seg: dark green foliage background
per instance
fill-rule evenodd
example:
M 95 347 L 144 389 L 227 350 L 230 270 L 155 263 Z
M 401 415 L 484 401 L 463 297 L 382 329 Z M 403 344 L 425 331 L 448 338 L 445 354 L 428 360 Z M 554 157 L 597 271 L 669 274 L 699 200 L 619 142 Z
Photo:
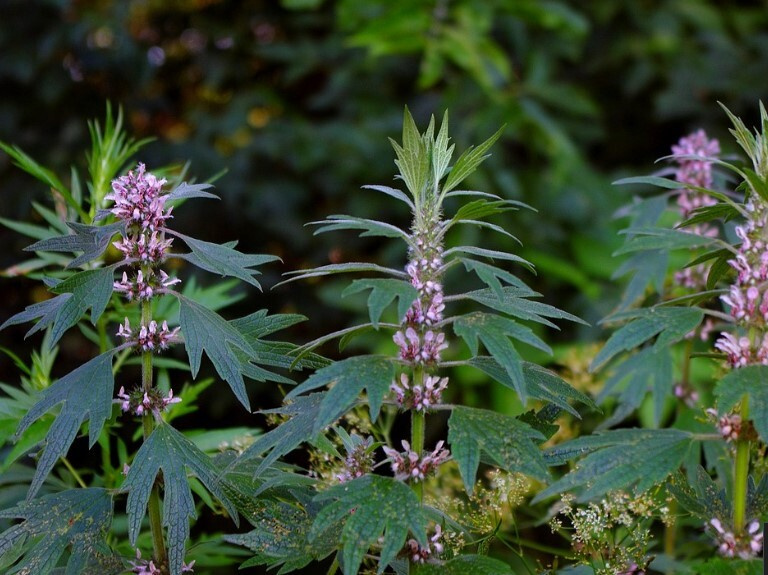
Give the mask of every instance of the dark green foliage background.
M 524 242 L 520 255 L 536 263 L 538 276 L 521 273 L 548 301 L 593 323 L 616 305 L 618 289 L 610 275 L 620 263 L 609 255 L 620 244 L 612 214 L 628 200 L 628 191 L 609 185 L 618 176 L 642 173 L 682 135 L 701 126 L 720 139 L 727 153 L 735 152 L 718 100 L 752 126 L 757 100 L 768 95 L 768 13 L 763 2 L 663 1 L 374 0 L 300 0 L 227 2 L 214 0 L 80 1 L 7 0 L 0 3 L 0 140 L 14 143 L 65 177 L 71 162 L 83 164 L 88 138 L 86 119 L 103 118 L 106 100 L 122 106 L 133 137 L 157 137 L 139 157 L 151 168 L 191 160 L 191 173 L 202 181 L 227 168 L 215 187 L 223 201 L 177 213 L 176 228 L 218 242 L 239 239 L 241 251 L 279 254 L 285 264 L 271 266 L 262 283 L 269 288 L 283 271 L 343 261 L 374 261 L 401 266 L 406 254 L 386 251 L 381 240 L 328 233 L 315 238 L 303 224 L 331 213 L 348 213 L 407 223 L 407 214 L 383 196 L 359 190 L 363 184 L 391 184 L 394 156 L 386 138 L 399 133 L 403 107 L 407 103 L 420 125 L 449 108 L 457 149 L 485 139 L 503 123 L 508 126 L 483 169 L 469 180 L 472 187 L 530 203 L 540 214 L 514 213 L 497 220 Z M 293 334 L 298 343 L 350 324 L 350 316 L 338 313 L 337 284 L 330 280 L 321 283 L 297 282 L 258 297 L 252 288 L 232 318 L 265 306 L 276 312 L 296 311 L 312 318 Z M 30 217 L 30 200 L 46 198 L 47 191 L 1 156 L 0 163 L 1 216 L 16 220 Z M 16 279 L 0 283 L 0 318 L 5 319 L 35 299 L 34 283 Z M 24 238 L 2 229 L 0 265 L 4 268 L 19 260 Z M 62 339 L 63 358 L 78 362 L 92 356 L 77 337 Z M 596 329 L 574 324 L 559 335 L 561 342 L 598 337 Z M 23 329 L 0 333 L 0 344 L 19 350 Z M 519 250 L 492 233 L 480 240 L 488 248 Z M 240 409 L 215 397 L 209 416 Z M 0 380 L 13 381 L 16 375 L 6 360 Z M 277 399 L 267 397 L 253 407 L 272 407 Z M 483 232 L 467 228 L 467 243 Z M 363 308 L 350 305 L 349 314 L 363 314 Z

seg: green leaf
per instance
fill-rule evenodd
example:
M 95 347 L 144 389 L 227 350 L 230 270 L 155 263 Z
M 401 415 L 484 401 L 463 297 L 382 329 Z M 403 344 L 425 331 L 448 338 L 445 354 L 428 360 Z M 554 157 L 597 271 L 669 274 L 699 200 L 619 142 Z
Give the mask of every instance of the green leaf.
M 404 113 L 402 141 L 402 146 L 390 138 L 391 143 L 397 156 L 396 164 L 403 180 L 418 204 L 428 182 L 430 169 L 430 160 L 424 140 L 421 136 L 409 111 L 406 106 Z
M 172 234 L 183 240 L 192 251 L 188 254 L 173 254 L 173 256 L 184 259 L 204 270 L 224 276 L 235 277 L 261 289 L 259 282 L 254 279 L 253 275 L 260 275 L 259 271 L 251 268 L 271 261 L 280 260 L 278 256 L 255 254 L 245 254 L 225 245 L 221 245 L 200 240 L 175 232 Z
M 166 201 L 170 201 L 177 200 L 195 198 L 220 199 L 219 196 L 206 191 L 204 191 L 213 187 L 211 184 L 204 183 L 200 184 L 189 184 L 184 181 L 166 196 Z
M 575 489 L 582 489 L 578 501 L 584 501 L 598 498 L 611 491 L 633 489 L 637 493 L 641 493 L 660 483 L 677 470 L 686 458 L 689 450 L 695 439 L 692 433 L 676 429 L 623 429 L 609 431 L 569 441 L 547 450 L 545 457 L 551 465 L 559 465 L 579 455 L 589 454 L 577 464 L 575 469 L 538 494 L 534 499 L 534 503 L 556 494 Z
M 379 320 L 384 310 L 396 299 L 398 300 L 398 322 L 402 321 L 407 311 L 419 296 L 419 291 L 406 281 L 394 279 L 363 279 L 355 281 L 342 292 L 342 297 L 368 289 L 372 290 L 368 299 L 369 317 L 374 328 L 378 329 Z
M 568 401 L 576 401 L 596 410 L 597 407 L 589 396 L 572 387 L 555 373 L 533 363 L 523 362 L 522 366 L 527 392 L 531 398 L 552 403 L 580 419 L 578 412 L 570 405 Z M 515 383 L 497 361 L 489 357 L 478 356 L 469 360 L 469 365 L 481 370 L 496 381 L 510 388 L 515 390 Z
M 667 250 L 690 249 L 713 245 L 732 250 L 728 244 L 716 238 L 703 236 L 676 229 L 649 227 L 642 228 L 629 228 L 619 232 L 631 236 L 624 245 L 613 253 L 614 256 L 635 252 L 660 249 Z
M 298 314 L 276 314 L 268 315 L 268 310 L 262 309 L 241 318 L 237 319 L 231 321 L 232 326 L 236 328 L 240 333 L 249 338 L 259 339 L 307 320 L 305 316 Z
M 499 299 L 503 299 L 504 295 L 504 291 L 502 285 L 502 281 L 515 287 L 529 291 L 532 295 L 536 293 L 526 286 L 524 282 L 509 272 L 498 267 L 471 259 L 459 258 L 468 272 L 474 272 L 478 277 L 482 281 L 494 292 Z
M 405 544 L 409 531 L 422 545 L 426 544 L 426 519 L 423 514 L 423 508 L 414 491 L 404 483 L 388 477 L 367 475 L 356 480 L 333 486 L 317 495 L 315 502 L 329 502 L 321 509 L 310 531 L 310 541 L 317 539 L 328 528 L 345 518 L 341 534 L 343 569 L 344 575 L 354 575 L 358 573 L 363 557 L 372 545 L 381 546 L 378 573 L 382 573 Z
M 629 351 L 658 335 L 655 346 L 658 349 L 681 340 L 701 323 L 704 311 L 699 308 L 683 307 L 670 307 L 658 306 L 614 314 L 605 320 L 610 322 L 627 320 L 631 321 L 613 333 L 604 346 L 593 360 L 590 366 L 590 371 L 595 371 L 605 364 L 622 351 Z
M 15 436 L 19 437 L 32 424 L 61 402 L 62 407 L 47 435 L 45 447 L 39 459 L 35 475 L 30 485 L 27 498 L 31 499 L 37 492 L 48 474 L 61 456 L 65 455 L 84 421 L 89 420 L 89 448 L 95 444 L 106 420 L 111 413 L 114 378 L 112 370 L 113 349 L 92 359 L 60 379 L 41 393 L 40 399 L 25 415 L 20 422 Z
M 512 200 L 495 200 L 491 201 L 484 199 L 479 199 L 467 203 L 461 206 L 452 218 L 445 223 L 445 228 L 449 228 L 458 223 L 479 220 L 491 215 L 495 215 L 513 210 L 517 210 L 519 206 L 526 206 L 523 203 Z
M 655 176 L 640 176 L 638 177 L 630 177 L 617 180 L 611 183 L 614 185 L 624 185 L 645 184 L 668 189 L 685 189 L 687 186 L 677 181 Z
M 223 492 L 217 478 L 219 471 L 210 458 L 201 451 L 188 439 L 169 425 L 161 422 L 142 445 L 135 457 L 120 491 L 128 492 L 127 507 L 130 543 L 135 546 L 152 489 L 160 472 L 162 472 L 164 490 L 163 503 L 163 525 L 167 530 L 168 554 L 171 573 L 181 573 L 185 552 L 185 543 L 189 536 L 189 521 L 197 516 L 186 471 L 187 467 L 222 504 L 236 523 L 238 516 L 236 510 Z
M 363 389 L 367 390 L 369 407 L 372 421 L 377 420 L 383 398 L 388 392 L 395 375 L 394 364 L 390 358 L 375 356 L 360 356 L 349 358 L 332 364 L 317 371 L 304 382 L 293 389 L 285 398 L 290 399 L 300 394 L 327 386 L 331 386 L 322 401 L 314 424 L 313 433 L 317 434 L 324 428 L 332 423 L 352 407 Z
M 8 326 L 27 322 L 40 318 L 38 322 L 26 333 L 25 338 L 51 325 L 53 326 L 49 342 L 50 347 L 55 345 L 66 331 L 77 323 L 85 312 L 91 308 L 91 321 L 94 325 L 105 310 L 113 291 L 114 274 L 113 266 L 80 272 L 55 285 L 51 290 L 59 296 L 26 307 L 24 311 L 17 313 L 2 324 L 0 330 Z
M 510 337 L 551 354 L 551 349 L 527 327 L 520 324 L 514 320 L 487 313 L 475 312 L 455 319 L 453 326 L 454 332 L 465 341 L 473 356 L 478 354 L 478 342 L 481 341 L 489 353 L 506 371 L 523 403 L 527 402 L 527 392 L 522 370 L 522 359 L 512 343 Z
M 121 221 L 103 226 L 94 226 L 71 222 L 67 222 L 67 226 L 73 230 L 74 234 L 53 237 L 39 241 L 25 248 L 25 251 L 84 252 L 67 264 L 66 269 L 72 269 L 100 257 L 108 247 L 113 236 L 118 233 L 124 233 L 126 223 Z
M 486 153 L 495 142 L 502 134 L 506 126 L 502 126 L 499 130 L 484 142 L 476 147 L 470 147 L 459 157 L 454 165 L 451 169 L 442 189 L 443 196 L 458 185 L 476 169 L 489 155 Z
M 278 408 L 258 412 L 264 414 L 275 414 L 288 417 L 289 419 L 265 434 L 258 437 L 243 453 L 241 458 L 246 461 L 267 452 L 256 471 L 256 475 L 260 474 L 280 457 L 290 452 L 302 443 L 311 439 L 317 435 L 314 430 L 320 408 L 327 393 L 317 393 L 298 397 L 293 401 Z
M 429 563 L 419 564 L 412 564 L 412 571 L 413 575 L 514 575 L 510 565 L 499 560 L 483 555 L 474 555 L 468 554 L 458 556 L 448 561 L 433 564 Z
M 413 210 L 415 210 L 415 207 L 413 203 L 408 197 L 407 195 L 400 190 L 385 186 L 377 185 L 365 185 L 361 187 L 364 189 L 369 189 L 383 193 L 395 198 L 405 203 Z
M 183 296 L 177 295 L 180 305 L 179 314 L 181 329 L 189 359 L 192 376 L 196 377 L 199 370 L 203 351 L 208 355 L 217 372 L 229 385 L 237 398 L 245 408 L 251 410 L 243 379 L 243 354 L 248 358 L 253 358 L 254 350 L 242 334 L 230 323 L 214 312 Z M 242 353 L 238 356 L 237 349 Z
M 84 488 L 63 491 L 20 503 L 14 507 L 0 511 L 0 518 L 7 519 L 17 518 L 25 521 L 11 527 L 0 535 L 0 556 L 28 538 L 33 541 L 26 547 L 22 560 L 15 565 L 11 572 L 26 575 L 46 575 L 52 572 L 69 546 L 70 550 L 65 574 L 98 573 L 105 575 L 124 572 L 121 561 L 111 554 L 105 540 L 107 534 L 111 528 L 113 513 L 112 496 L 108 490 L 99 488 Z
M 713 558 L 700 563 L 694 563 L 692 567 L 694 575 L 763 575 L 763 562 L 759 559 L 747 560 L 735 559 Z
M 332 264 L 306 270 L 299 270 L 285 273 L 284 275 L 293 276 L 275 285 L 275 287 L 297 280 L 319 277 L 340 273 L 369 272 L 370 271 L 394 276 L 403 279 L 407 279 L 408 275 L 402 271 L 384 267 L 376 264 L 364 263 L 354 262 L 356 263 Z
M 539 297 L 541 295 L 526 288 L 504 287 L 498 292 L 486 289 L 469 292 L 463 296 L 472 300 L 509 315 L 522 319 L 532 321 L 556 328 L 557 326 L 545 318 L 563 319 L 588 326 L 586 322 L 575 316 L 550 305 L 528 299 L 532 297 Z
M 718 485 L 701 465 L 697 465 L 687 476 L 681 472 L 673 475 L 668 484 L 668 489 L 682 508 L 701 519 L 708 522 L 711 518 L 718 518 L 727 526 L 730 522 L 732 515 L 731 507 L 727 499 L 726 490 Z M 750 485 L 754 490 L 754 481 Z M 748 517 L 754 517 L 751 513 Z
M 52 230 L 48 228 L 31 224 L 25 222 L 10 220 L 4 218 L 0 218 L 0 223 L 8 228 L 21 234 L 25 235 L 34 239 L 43 240 L 56 236 L 56 231 Z
M 410 237 L 408 234 L 396 226 L 380 221 L 345 215 L 330 215 L 326 220 L 310 222 L 311 225 L 317 225 L 322 226 L 315 230 L 314 235 L 331 231 L 338 230 L 350 229 L 365 230 L 359 235 L 362 237 L 369 236 L 380 237 L 399 238 L 408 241 Z
M 454 254 L 467 254 L 474 255 L 491 259 L 499 259 L 509 261 L 513 261 L 521 264 L 531 271 L 535 271 L 533 264 L 520 257 L 510 253 L 469 246 L 457 246 L 445 251 L 443 256 L 446 260 Z
M 768 366 L 758 365 L 752 365 L 732 370 L 717 383 L 715 390 L 719 414 L 726 414 L 745 396 L 749 396 L 749 407 L 750 417 L 760 437 L 764 442 L 768 441 Z
M 488 410 L 458 406 L 453 409 L 448 422 L 449 429 L 448 440 L 451 446 L 451 455 L 458 465 L 467 493 L 472 493 L 479 464 L 483 454 L 495 465 L 507 471 L 520 472 L 543 481 L 550 477 L 540 449 L 535 442 L 545 439 L 543 435 L 518 419 Z

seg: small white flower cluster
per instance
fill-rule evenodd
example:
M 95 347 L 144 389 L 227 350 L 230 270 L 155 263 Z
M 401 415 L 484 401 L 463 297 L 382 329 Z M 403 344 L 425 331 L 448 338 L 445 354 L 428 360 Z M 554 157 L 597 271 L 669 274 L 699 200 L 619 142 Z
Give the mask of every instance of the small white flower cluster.
M 170 405 L 182 402 L 180 397 L 174 397 L 173 390 L 169 390 L 168 396 L 163 396 L 154 388 L 148 391 L 136 390 L 130 394 L 126 393 L 125 389 L 122 385 L 114 402 L 120 403 L 122 411 L 126 413 L 131 412 L 138 416 L 140 416 L 151 413 L 157 418 L 159 418 L 159 414 L 163 411 Z
M 170 278 L 166 272 L 161 270 L 157 273 L 150 267 L 146 278 L 143 270 L 138 270 L 135 276 L 129 279 L 127 272 L 123 272 L 121 280 L 113 283 L 114 290 L 125 295 L 126 299 L 130 301 L 136 300 L 138 301 L 149 300 L 157 293 L 162 293 L 162 290 L 181 282 L 179 278 Z
M 448 347 L 444 333 L 427 330 L 422 336 L 412 327 L 407 327 L 405 331 L 397 331 L 393 337 L 393 341 L 400 347 L 400 358 L 406 361 L 418 364 L 433 364 L 439 361 L 441 351 Z
M 171 330 L 165 320 L 159 327 L 156 321 L 151 320 L 148 325 L 141 324 L 138 334 L 134 336 L 134 333 L 130 325 L 129 319 L 125 318 L 124 323 L 119 326 L 117 335 L 136 346 L 141 352 L 152 351 L 162 351 L 168 349 L 169 345 L 178 340 L 179 326 Z
M 426 546 L 422 546 L 414 539 L 409 539 L 406 543 L 406 551 L 410 560 L 414 563 L 424 563 L 434 555 L 444 552 L 444 546 L 441 541 L 443 537 L 442 528 L 440 524 L 436 524 L 434 534 L 430 537 Z
M 396 479 L 403 480 L 410 479 L 415 482 L 423 481 L 427 476 L 439 467 L 443 462 L 447 461 L 450 455 L 449 451 L 443 448 L 444 441 L 439 441 L 432 452 L 423 456 L 412 450 L 408 441 L 403 440 L 402 444 L 404 452 L 399 452 L 387 446 L 382 447 L 391 465 L 391 467 Z
M 346 456 L 342 470 L 333 476 L 338 482 L 343 483 L 359 478 L 372 470 L 374 462 L 373 455 L 368 449 L 371 444 L 368 440 L 357 445 Z
M 733 442 L 739 440 L 742 434 L 743 428 L 743 424 L 741 416 L 735 413 L 727 414 L 719 417 L 717 410 L 710 408 L 705 412 L 714 420 L 720 434 L 727 442 Z
M 724 528 L 721 521 L 717 518 L 712 518 L 708 525 L 712 527 L 712 532 L 718 544 L 718 551 L 722 556 L 732 558 L 737 557 L 741 559 L 751 559 L 757 556 L 761 551 L 763 547 L 763 533 L 759 532 L 760 523 L 756 520 L 749 522 L 744 533 L 738 536 Z
M 412 409 L 423 412 L 440 403 L 442 398 L 442 393 L 448 385 L 448 378 L 429 375 L 425 376 L 423 385 L 416 384 L 411 386 L 408 375 L 402 372 L 399 383 L 394 380 L 390 386 L 390 390 L 395 394 L 395 399 L 399 407 L 406 409 Z

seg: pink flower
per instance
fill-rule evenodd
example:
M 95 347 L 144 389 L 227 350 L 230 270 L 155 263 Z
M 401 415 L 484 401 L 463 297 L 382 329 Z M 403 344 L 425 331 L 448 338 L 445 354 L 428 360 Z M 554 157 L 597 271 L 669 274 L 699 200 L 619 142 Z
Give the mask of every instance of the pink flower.
M 417 482 L 422 481 L 440 465 L 450 457 L 450 453 L 443 447 L 444 443 L 442 440 L 437 443 L 435 448 L 432 452 L 422 456 L 411 449 L 410 443 L 404 439 L 401 443 L 405 451 L 401 453 L 387 446 L 383 446 L 382 448 L 390 462 L 391 467 L 396 479 L 403 481 L 407 479 Z

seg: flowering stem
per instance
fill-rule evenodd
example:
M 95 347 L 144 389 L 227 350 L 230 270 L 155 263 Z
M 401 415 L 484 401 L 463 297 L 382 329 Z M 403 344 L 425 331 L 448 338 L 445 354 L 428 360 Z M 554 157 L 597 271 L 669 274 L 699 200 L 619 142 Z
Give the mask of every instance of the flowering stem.
M 160 565 L 167 565 L 167 555 L 164 542 L 160 506 L 159 485 L 155 482 L 152 489 L 148 503 L 148 512 L 153 543 L 154 557 Z M 142 355 L 142 389 L 146 394 L 153 388 L 153 355 L 151 351 L 145 351 Z M 142 416 L 144 441 L 148 439 L 152 432 L 154 427 L 153 415 L 150 411 Z M 151 306 L 150 301 L 142 301 L 141 313 L 143 325 L 148 325 L 151 319 Z
M 735 534 L 740 534 L 744 529 L 746 521 L 746 510 L 749 470 L 750 442 L 744 439 L 739 439 L 736 443 L 736 454 L 734 488 L 733 517 L 733 526 Z M 745 425 L 749 417 L 749 409 L 748 396 L 742 397 L 740 414 L 742 423 Z
M 425 416 L 423 411 L 412 409 L 411 448 L 421 458 L 424 450 Z M 414 386 L 423 386 L 424 373 L 421 367 L 414 368 Z M 413 489 L 421 500 L 423 497 L 423 483 L 420 481 L 413 484 Z

